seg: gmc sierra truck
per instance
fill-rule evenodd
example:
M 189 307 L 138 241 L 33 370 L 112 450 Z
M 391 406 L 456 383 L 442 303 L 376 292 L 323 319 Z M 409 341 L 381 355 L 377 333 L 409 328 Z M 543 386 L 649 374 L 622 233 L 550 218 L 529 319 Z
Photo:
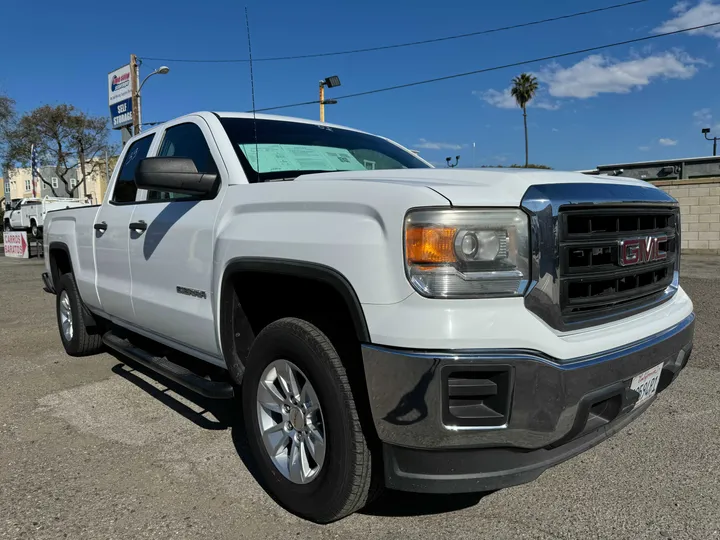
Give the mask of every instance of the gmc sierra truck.
M 90 355 L 106 347 L 210 399 L 239 398 L 249 444 L 264 487 L 285 509 L 316 522 L 334 521 L 365 506 L 382 488 L 427 493 L 481 492 L 532 481 L 548 468 L 598 444 L 644 412 L 687 363 L 693 344 L 694 304 L 679 285 L 681 214 L 674 198 L 643 181 L 551 171 L 438 169 L 391 140 L 339 126 L 276 116 L 203 112 L 179 118 L 134 137 L 126 144 L 102 204 L 51 212 L 46 216 L 44 289 L 55 294 L 60 337 L 68 355 Z

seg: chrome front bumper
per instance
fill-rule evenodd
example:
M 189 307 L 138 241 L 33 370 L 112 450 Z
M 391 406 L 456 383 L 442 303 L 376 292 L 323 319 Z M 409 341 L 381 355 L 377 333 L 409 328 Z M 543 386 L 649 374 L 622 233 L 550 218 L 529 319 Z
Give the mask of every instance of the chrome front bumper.
M 388 445 L 431 450 L 496 447 L 509 447 L 529 450 L 556 446 L 581 437 L 598 428 L 597 418 L 592 415 L 592 406 L 604 400 L 618 396 L 622 407 L 606 424 L 616 423 L 633 410 L 638 395 L 629 389 L 631 378 L 663 362 L 663 370 L 659 390 L 663 390 L 686 364 L 692 348 L 695 317 L 693 313 L 680 323 L 656 335 L 624 347 L 599 354 L 561 362 L 537 352 L 512 350 L 424 352 L 367 345 L 363 347 L 363 359 L 372 414 L 379 438 Z M 455 425 L 448 421 L 446 387 L 443 377 L 445 368 L 509 366 L 510 379 L 508 416 L 505 424 L 492 426 Z

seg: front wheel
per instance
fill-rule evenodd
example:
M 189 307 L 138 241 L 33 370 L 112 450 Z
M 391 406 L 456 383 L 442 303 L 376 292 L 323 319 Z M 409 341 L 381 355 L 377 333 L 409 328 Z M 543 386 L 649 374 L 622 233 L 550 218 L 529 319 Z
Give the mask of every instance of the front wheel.
M 321 523 L 331 522 L 351 514 L 369 502 L 374 471 L 371 452 L 361 427 L 357 409 L 345 369 L 335 348 L 327 337 L 316 327 L 306 321 L 294 318 L 286 318 L 268 325 L 257 337 L 250 351 L 242 385 L 243 412 L 250 448 L 259 467 L 259 473 L 271 495 L 288 510 L 304 518 Z

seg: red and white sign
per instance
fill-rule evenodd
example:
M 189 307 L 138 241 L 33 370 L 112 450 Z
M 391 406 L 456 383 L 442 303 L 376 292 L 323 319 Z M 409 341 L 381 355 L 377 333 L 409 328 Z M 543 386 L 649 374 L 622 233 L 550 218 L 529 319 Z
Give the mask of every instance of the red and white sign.
M 27 233 L 23 231 L 24 232 L 4 232 L 4 254 L 6 257 L 29 258 L 29 248 L 27 240 Z
M 116 103 L 130 98 L 132 97 L 131 80 L 131 65 L 129 64 L 108 73 L 108 79 L 109 105 L 111 106 Z

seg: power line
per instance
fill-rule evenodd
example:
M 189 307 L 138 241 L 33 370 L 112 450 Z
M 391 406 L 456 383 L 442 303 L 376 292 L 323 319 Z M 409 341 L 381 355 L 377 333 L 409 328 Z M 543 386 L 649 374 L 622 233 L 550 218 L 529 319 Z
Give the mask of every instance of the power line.
M 485 30 L 430 39 L 397 44 L 339 51 L 290 56 L 270 57 L 254 59 L 254 62 L 273 61 L 283 61 L 354 54 L 400 48 L 447 41 L 523 28 L 597 13 L 631 6 L 647 2 L 651 0 L 634 0 L 601 8 L 567 14 L 555 17 Z M 246 63 L 250 59 L 181 59 L 150 57 L 142 57 L 141 60 L 148 60 L 166 62 L 202 63 Z
M 332 98 L 338 100 L 351 98 L 433 83 L 458 78 L 530 64 L 611 48 L 665 37 L 720 25 L 720 21 L 712 23 L 644 37 L 566 52 L 548 56 L 501 65 L 477 70 L 397 85 L 339 96 Z M 307 105 L 318 104 L 319 100 L 309 101 L 265 108 L 256 109 L 256 112 L 262 112 Z

